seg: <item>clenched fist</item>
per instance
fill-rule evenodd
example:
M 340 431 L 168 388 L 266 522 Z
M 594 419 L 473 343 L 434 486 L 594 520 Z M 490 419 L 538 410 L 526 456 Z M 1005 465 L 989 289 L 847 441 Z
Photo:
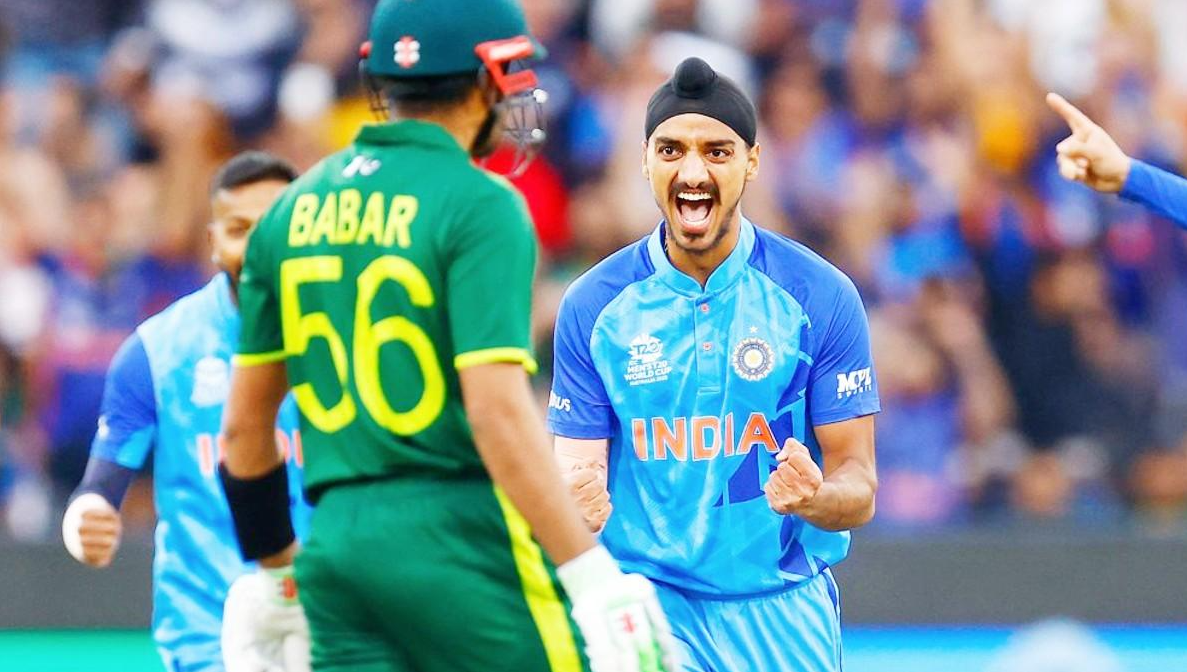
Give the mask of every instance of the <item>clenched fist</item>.
M 67 509 L 63 519 L 63 540 L 68 551 L 81 563 L 98 568 L 106 567 L 112 562 L 119 545 L 122 532 L 122 526 L 120 514 L 108 501 L 96 493 L 85 493 L 74 500 Z
M 778 464 L 776 470 L 771 473 L 764 489 L 770 507 L 776 512 L 782 515 L 801 513 L 815 498 L 823 483 L 823 475 L 821 470 L 812 459 L 807 448 L 793 438 L 787 438 L 783 447 L 776 457 Z
M 605 466 L 595 462 L 584 462 L 575 465 L 568 471 L 563 473 L 564 479 L 569 488 L 570 494 L 577 505 L 590 531 L 596 534 L 603 529 L 612 510 L 608 490 Z

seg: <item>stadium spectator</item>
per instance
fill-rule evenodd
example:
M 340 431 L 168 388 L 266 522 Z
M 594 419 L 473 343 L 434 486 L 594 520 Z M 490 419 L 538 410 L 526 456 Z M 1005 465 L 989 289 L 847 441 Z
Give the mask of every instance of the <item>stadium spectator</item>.
M 654 227 L 650 197 L 638 168 L 640 114 L 647 96 L 690 51 L 748 84 L 761 104 L 764 170 L 747 197 L 747 216 L 805 240 L 856 279 L 874 320 L 873 340 L 896 354 L 879 358 L 887 402 L 879 437 L 886 468 L 881 529 L 1041 518 L 1061 523 L 1115 521 L 1119 512 L 1156 531 L 1181 529 L 1187 506 L 1187 486 L 1176 478 L 1187 450 L 1187 237 L 1131 201 L 1102 197 L 1062 179 L 1051 152 L 1068 131 L 1040 98 L 1049 87 L 1067 94 L 1142 163 L 1181 172 L 1187 134 L 1187 50 L 1181 37 L 1182 3 L 1064 2 L 1051 12 L 1020 0 L 630 0 L 527 0 L 524 10 L 551 57 L 536 68 L 550 94 L 546 158 L 521 179 L 547 255 L 540 269 L 534 321 L 544 362 L 560 291 L 578 272 Z M 86 446 L 95 421 L 87 385 L 74 386 L 79 342 L 117 341 L 145 310 L 162 307 L 209 273 L 200 236 L 207 218 L 202 187 L 219 161 L 243 145 L 264 147 L 296 159 L 300 167 L 344 143 L 370 115 L 356 82 L 357 46 L 372 0 L 155 0 L 131 1 L 12 0 L 0 4 L 8 47 L 0 100 L 0 338 L 24 375 L 21 422 L 5 416 L 8 464 L 21 464 L 16 482 L 36 484 L 45 478 L 42 427 L 59 456 L 66 442 Z M 110 353 L 85 347 L 99 376 Z M 932 504 L 912 488 L 916 479 L 941 495 Z
M 954 284 L 932 279 L 906 315 L 895 315 L 895 309 L 885 309 L 873 318 L 874 357 L 885 408 L 877 424 L 880 480 L 878 523 L 893 526 L 948 525 L 968 522 L 978 507 L 990 497 L 988 477 L 972 479 L 971 465 L 980 463 L 1009 432 L 1015 412 L 1008 384 L 968 297 Z

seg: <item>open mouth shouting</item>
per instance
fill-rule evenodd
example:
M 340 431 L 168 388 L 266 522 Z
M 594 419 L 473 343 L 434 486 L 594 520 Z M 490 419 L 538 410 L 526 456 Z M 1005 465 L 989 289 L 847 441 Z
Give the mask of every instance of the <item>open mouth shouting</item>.
M 712 190 L 680 188 L 675 191 L 673 208 L 676 218 L 679 232 L 686 236 L 696 237 L 704 234 L 709 231 L 717 200 Z

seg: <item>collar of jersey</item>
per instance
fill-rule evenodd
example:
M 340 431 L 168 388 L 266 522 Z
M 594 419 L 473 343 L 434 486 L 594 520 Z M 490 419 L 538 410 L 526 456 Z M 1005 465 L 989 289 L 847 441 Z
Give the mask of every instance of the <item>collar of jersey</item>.
M 697 281 L 674 266 L 668 257 L 663 246 L 664 229 L 667 221 L 662 221 L 649 238 L 647 246 L 650 259 L 658 277 L 677 293 L 692 296 L 713 294 L 730 286 L 744 271 L 754 246 L 755 240 L 754 225 L 743 216 L 740 220 L 739 236 L 735 247 L 719 267 L 712 272 L 703 290 Z
M 356 141 L 367 144 L 415 144 L 442 148 L 468 155 L 455 139 L 439 125 L 416 120 L 402 120 L 400 121 L 377 124 L 369 124 L 362 127 Z

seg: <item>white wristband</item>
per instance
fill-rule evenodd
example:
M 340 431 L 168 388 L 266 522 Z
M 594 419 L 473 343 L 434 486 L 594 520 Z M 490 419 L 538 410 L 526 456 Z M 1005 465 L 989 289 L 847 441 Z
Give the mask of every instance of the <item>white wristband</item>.
M 623 575 L 619 566 L 605 547 L 599 544 L 557 568 L 557 575 L 570 599 L 575 602 L 588 592 L 596 590 L 607 582 Z
M 62 523 L 62 535 L 64 544 L 70 555 L 80 562 L 84 562 L 84 553 L 80 536 L 79 529 L 82 523 L 82 515 L 85 511 L 94 510 L 101 510 L 113 508 L 111 504 L 99 494 L 92 492 L 88 492 L 79 496 L 72 501 L 65 512 Z

